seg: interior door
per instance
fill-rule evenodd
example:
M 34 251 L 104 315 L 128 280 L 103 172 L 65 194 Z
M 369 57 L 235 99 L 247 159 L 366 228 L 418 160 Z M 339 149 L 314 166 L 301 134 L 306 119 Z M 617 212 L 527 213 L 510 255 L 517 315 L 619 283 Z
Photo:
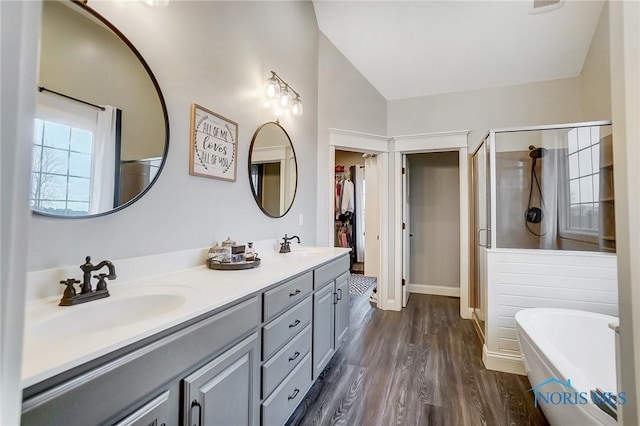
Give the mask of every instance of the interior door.
M 410 240 L 411 236 L 410 229 L 410 196 L 409 173 L 409 163 L 407 160 L 407 156 L 403 154 L 402 157 L 402 207 L 403 205 L 402 213 L 403 229 L 402 233 L 403 245 L 402 283 L 402 306 L 403 308 L 407 306 L 408 299 L 410 294 L 408 290 L 408 284 L 410 281 Z
M 365 159 L 365 180 L 366 184 L 365 203 L 365 223 L 364 227 L 365 253 L 365 268 L 364 275 L 371 277 L 375 277 L 380 283 L 380 243 L 379 239 L 380 233 L 380 214 L 381 210 L 379 188 L 379 174 L 377 157 L 370 156 Z
M 484 334 L 486 299 L 486 250 L 490 245 L 489 216 L 490 218 L 490 203 L 488 203 L 488 192 L 489 174 L 488 161 L 487 142 L 485 139 L 474 155 L 472 165 L 473 180 L 474 214 L 474 265 L 473 300 L 474 318 Z

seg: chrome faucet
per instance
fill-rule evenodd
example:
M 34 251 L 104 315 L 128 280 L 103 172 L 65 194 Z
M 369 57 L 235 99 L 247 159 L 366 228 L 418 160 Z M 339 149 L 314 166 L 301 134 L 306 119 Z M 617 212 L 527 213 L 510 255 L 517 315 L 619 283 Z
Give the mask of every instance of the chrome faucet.
M 85 263 L 79 267 L 83 272 L 83 280 L 78 294 L 74 286 L 81 281 L 71 278 L 59 282 L 62 284 L 67 285 L 59 305 L 62 306 L 69 306 L 103 298 L 109 297 L 109 292 L 107 288 L 105 279 L 112 280 L 116 278 L 116 274 L 115 267 L 111 261 L 105 260 L 96 265 L 91 264 L 91 256 L 85 257 Z M 91 281 L 92 272 L 98 271 L 106 266 L 110 273 L 94 275 L 94 277 L 99 279 L 95 292 L 92 288 Z
M 280 248 L 279 253 L 289 253 L 291 250 L 289 241 L 295 239 L 297 240 L 298 244 L 300 244 L 300 239 L 299 237 L 295 235 L 291 237 L 288 237 L 286 233 L 283 238 L 283 242 L 281 244 Z

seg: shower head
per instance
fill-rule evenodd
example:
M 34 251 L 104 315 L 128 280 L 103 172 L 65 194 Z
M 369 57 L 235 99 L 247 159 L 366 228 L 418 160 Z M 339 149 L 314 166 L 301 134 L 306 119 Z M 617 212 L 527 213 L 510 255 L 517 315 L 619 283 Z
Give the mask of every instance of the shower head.
M 534 145 L 530 145 L 529 147 L 530 153 L 529 151 L 529 156 L 533 159 L 538 159 L 543 157 L 547 155 L 548 151 L 546 148 L 540 147 L 536 148 Z

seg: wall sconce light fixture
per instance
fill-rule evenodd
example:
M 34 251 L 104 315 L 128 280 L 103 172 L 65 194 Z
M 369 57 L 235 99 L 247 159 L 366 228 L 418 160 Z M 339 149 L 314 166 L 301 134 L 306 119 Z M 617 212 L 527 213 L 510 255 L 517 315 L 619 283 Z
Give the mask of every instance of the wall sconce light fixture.
M 303 114 L 303 109 L 300 94 L 294 90 L 291 86 L 273 71 L 271 71 L 272 76 L 268 78 L 265 84 L 265 93 L 268 99 L 272 101 L 277 114 L 290 109 L 292 115 L 298 117 Z

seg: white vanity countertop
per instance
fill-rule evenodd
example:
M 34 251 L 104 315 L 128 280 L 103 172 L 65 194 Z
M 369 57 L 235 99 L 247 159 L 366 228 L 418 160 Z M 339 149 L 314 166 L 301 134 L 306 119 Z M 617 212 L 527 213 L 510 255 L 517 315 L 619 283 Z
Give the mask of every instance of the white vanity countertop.
M 58 307 L 63 288 L 58 296 L 34 300 L 27 303 L 26 310 L 22 373 L 22 387 L 26 388 L 56 375 L 218 308 L 222 307 L 274 284 L 346 254 L 350 249 L 310 247 L 302 248 L 292 245 L 292 253 L 261 252 L 261 265 L 254 269 L 235 271 L 212 270 L 202 266 L 128 282 L 109 281 L 108 286 L 111 297 L 69 307 Z

